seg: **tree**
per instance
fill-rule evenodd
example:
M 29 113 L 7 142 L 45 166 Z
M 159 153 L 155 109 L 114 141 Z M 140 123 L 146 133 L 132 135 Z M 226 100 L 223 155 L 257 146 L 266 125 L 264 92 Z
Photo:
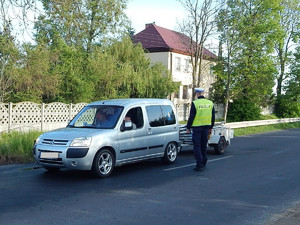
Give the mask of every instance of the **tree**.
M 89 74 L 86 69 L 88 67 L 88 63 L 86 59 L 86 55 L 82 47 L 78 46 L 68 46 L 63 39 L 57 39 L 56 42 L 55 48 L 51 48 L 51 65 L 49 73 L 53 76 L 59 76 L 59 93 L 57 97 L 57 100 L 65 102 L 70 102 L 74 103 L 83 102 L 89 102 L 93 99 L 94 95 L 94 81 L 92 78 L 92 74 Z
M 225 45 L 225 56 L 222 61 L 224 64 L 223 71 L 218 71 L 226 79 L 225 110 L 224 118 L 226 122 L 227 107 L 229 99 L 233 100 L 244 99 L 251 99 L 254 105 L 258 106 L 262 106 L 271 95 L 274 84 L 274 78 L 276 70 L 275 66 L 270 56 L 274 47 L 278 35 L 279 21 L 279 13 L 280 9 L 279 0 L 267 1 L 269 0 L 252 0 L 248 1 L 232 0 L 227 0 L 224 9 L 221 10 L 219 15 L 218 28 L 221 34 L 220 39 Z
M 284 91 L 286 93 L 279 95 L 281 96 L 277 96 L 277 108 L 276 113 L 278 117 L 299 117 L 300 115 L 300 47 L 296 47 L 296 51 L 294 54 L 295 57 L 293 66 L 292 64 L 290 70 L 289 78 L 286 85 L 285 84 Z
M 192 68 L 192 88 L 201 86 L 201 84 L 203 69 L 205 67 L 204 62 L 204 45 L 208 38 L 212 33 L 215 28 L 215 16 L 218 9 L 215 1 L 209 0 L 203 0 L 202 3 L 198 0 L 179 0 L 179 1 L 185 9 L 187 13 L 187 19 L 182 22 L 179 26 L 182 33 L 187 34 L 191 41 L 187 49 L 190 53 Z
M 0 102 L 4 102 L 8 99 L 12 89 L 13 85 L 13 80 L 17 73 L 16 65 L 17 65 L 20 58 L 18 47 L 16 46 L 14 37 L 11 35 L 11 31 L 10 26 L 8 26 L 1 32 L 0 33 Z
M 127 0 L 68 0 L 64 1 L 56 0 L 42 0 L 45 12 L 45 15 L 40 16 L 38 23 L 36 23 L 37 35 L 37 39 L 43 38 L 44 36 L 58 32 L 68 46 L 82 46 L 88 54 L 90 53 L 94 44 L 102 44 L 103 46 L 104 41 L 117 35 L 127 32 L 128 21 L 124 11 L 126 7 Z
M 114 44 L 106 48 L 96 48 L 89 59 L 88 73 L 93 77 L 91 79 L 95 81 L 95 99 L 120 98 L 136 98 L 149 97 L 164 98 L 169 94 L 177 90 L 178 85 L 172 82 L 172 79 L 166 67 L 161 64 L 155 63 L 157 64 L 152 65 L 149 59 L 145 56 L 143 48 L 140 44 L 134 45 L 131 40 L 129 36 L 122 38 L 122 41 L 114 43 Z
M 49 100 L 54 98 L 58 93 L 58 75 L 49 73 L 51 62 L 51 55 L 50 51 L 45 47 L 47 46 L 41 44 L 36 46 L 31 44 L 23 44 L 23 48 L 22 52 L 17 69 L 18 72 L 14 75 L 12 92 L 10 96 L 10 101 L 16 102 L 23 101 L 28 101 L 41 102 Z
M 284 8 L 280 13 L 280 24 L 281 34 L 278 39 L 275 47 L 276 57 L 275 61 L 278 66 L 278 73 L 276 77 L 277 83 L 276 89 L 276 93 L 278 100 L 275 105 L 275 111 L 280 114 L 279 112 L 279 108 L 284 108 L 279 105 L 283 98 L 279 97 L 283 94 L 282 93 L 284 86 L 284 82 L 289 80 L 291 74 L 288 68 L 293 65 L 292 56 L 292 52 L 294 48 L 293 44 L 294 45 L 297 40 L 299 36 L 300 20 L 300 5 L 299 1 L 295 0 L 283 0 L 281 3 Z
M 39 1 L 25 0 L 1 0 L 0 3 L 0 26 L 4 28 L 10 26 L 12 23 L 14 26 L 18 26 L 18 35 L 26 34 L 30 34 L 28 29 L 33 22 L 33 21 L 37 16 L 37 14 L 41 13 L 38 7 L 38 5 Z M 33 15 L 33 17 L 29 16 Z

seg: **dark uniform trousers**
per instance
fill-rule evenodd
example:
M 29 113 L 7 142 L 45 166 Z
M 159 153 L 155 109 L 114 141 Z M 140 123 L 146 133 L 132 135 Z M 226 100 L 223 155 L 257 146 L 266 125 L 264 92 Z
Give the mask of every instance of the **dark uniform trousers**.
M 207 152 L 207 146 L 209 131 L 209 126 L 200 126 L 196 127 L 193 127 L 192 130 L 193 130 L 192 135 L 192 139 L 194 147 L 194 151 L 196 162 L 196 166 L 199 167 L 205 166 L 207 161 L 206 150 Z

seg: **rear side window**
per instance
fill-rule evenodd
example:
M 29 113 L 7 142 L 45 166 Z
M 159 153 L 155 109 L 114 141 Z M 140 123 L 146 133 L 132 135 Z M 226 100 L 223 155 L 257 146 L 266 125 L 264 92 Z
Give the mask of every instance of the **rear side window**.
M 150 126 L 153 127 L 163 126 L 168 125 L 175 124 L 176 122 L 175 115 L 171 106 L 167 105 L 155 105 L 153 106 L 147 106 L 146 109 L 149 122 Z
M 165 121 L 165 125 L 169 125 L 177 123 L 176 122 L 176 120 L 175 115 L 171 106 L 167 105 L 163 105 L 162 107 L 161 105 L 164 121 Z

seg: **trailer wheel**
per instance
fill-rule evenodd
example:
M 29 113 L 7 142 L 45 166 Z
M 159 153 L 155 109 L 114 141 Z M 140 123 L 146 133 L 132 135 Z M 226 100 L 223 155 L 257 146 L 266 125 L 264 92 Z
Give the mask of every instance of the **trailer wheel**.
M 218 144 L 214 145 L 214 152 L 219 155 L 224 153 L 226 149 L 227 145 L 226 141 L 224 136 L 221 136 L 219 140 Z

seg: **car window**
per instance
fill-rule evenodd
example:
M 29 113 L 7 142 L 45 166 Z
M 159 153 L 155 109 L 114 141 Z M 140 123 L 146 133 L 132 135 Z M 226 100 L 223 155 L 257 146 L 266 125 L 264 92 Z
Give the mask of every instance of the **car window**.
M 156 105 L 152 106 L 147 106 L 146 109 L 149 122 L 149 125 L 152 127 L 156 127 L 160 126 L 171 125 L 176 123 L 176 120 L 174 112 L 171 106 L 167 105 Z
M 154 105 L 156 106 L 147 106 L 146 109 L 149 122 L 149 125 L 152 127 L 164 126 L 165 125 L 164 120 L 162 113 L 161 108 L 159 105 Z
M 175 124 L 176 122 L 175 114 L 174 113 L 172 107 L 168 105 L 163 105 L 162 107 L 161 105 L 164 120 L 166 125 L 168 125 Z
M 143 127 L 144 125 L 144 119 L 142 109 L 141 107 L 134 107 L 136 108 L 132 108 L 127 112 L 125 117 L 126 117 L 128 121 L 129 117 L 133 125 L 133 129 L 138 129 Z
M 74 120 L 68 125 L 72 127 L 83 128 L 94 128 L 109 129 L 114 128 L 118 120 L 123 109 L 123 107 L 118 106 L 102 105 L 100 106 L 86 106 L 74 119 Z

